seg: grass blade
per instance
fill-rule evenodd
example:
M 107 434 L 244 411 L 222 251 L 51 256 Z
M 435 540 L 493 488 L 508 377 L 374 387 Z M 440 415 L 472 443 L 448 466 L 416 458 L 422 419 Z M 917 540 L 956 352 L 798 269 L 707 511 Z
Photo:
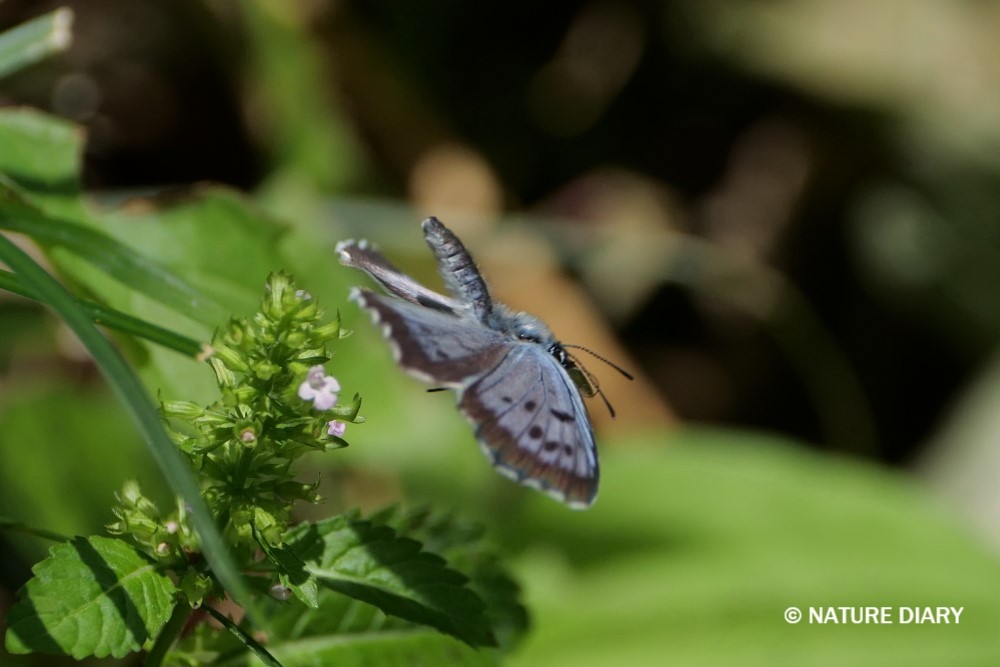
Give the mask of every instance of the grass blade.
M 206 352 L 206 344 L 95 302 L 74 297 L 78 307 L 88 314 L 93 323 L 147 340 L 190 357 L 197 357 Z M 15 274 L 0 269 L 0 288 L 33 300 L 38 300 L 33 291 L 25 286 Z
M 0 178 L 0 229 L 26 234 L 44 247 L 56 246 L 63 248 L 84 259 L 111 277 L 145 295 L 201 323 L 213 326 L 228 317 L 229 311 L 178 276 L 118 241 L 94 229 L 55 218 L 26 201 L 16 187 Z
M 221 583 L 235 600 L 252 613 L 249 593 L 201 496 L 199 486 L 187 463 L 166 432 L 153 402 L 138 377 L 113 345 L 103 336 L 76 302 L 73 296 L 25 253 L 4 236 L 0 235 L 0 259 L 16 272 L 19 278 L 71 328 L 93 357 L 112 388 L 133 418 L 153 457 L 173 490 L 181 496 L 191 509 L 192 520 L 201 540 L 203 554 Z

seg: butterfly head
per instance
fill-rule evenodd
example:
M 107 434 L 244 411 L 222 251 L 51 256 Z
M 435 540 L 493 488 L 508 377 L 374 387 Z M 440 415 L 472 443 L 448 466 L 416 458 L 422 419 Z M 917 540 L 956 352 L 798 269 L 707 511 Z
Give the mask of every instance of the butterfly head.
M 549 349 L 554 345 L 558 346 L 558 341 L 548 327 L 539 319 L 529 314 L 521 312 L 514 313 L 506 309 L 495 308 L 493 320 L 487 324 L 497 330 L 505 332 L 518 341 L 527 344 L 537 344 Z

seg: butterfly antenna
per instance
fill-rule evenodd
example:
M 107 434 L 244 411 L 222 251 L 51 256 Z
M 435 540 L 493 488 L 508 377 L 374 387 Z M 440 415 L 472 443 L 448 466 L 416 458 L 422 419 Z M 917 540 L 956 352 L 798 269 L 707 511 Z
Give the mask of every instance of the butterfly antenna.
M 578 349 L 586 352 L 601 361 L 610 366 L 616 370 L 629 380 L 634 380 L 634 376 L 618 365 L 608 359 L 584 346 L 568 344 L 563 344 L 563 348 L 569 348 Z
M 616 412 L 600 386 L 597 378 L 593 375 L 579 362 L 578 358 L 571 354 L 567 353 L 569 357 L 584 376 L 593 388 L 596 395 L 599 395 L 605 404 L 612 418 L 616 418 Z M 579 347 L 577 346 L 564 346 L 565 347 Z

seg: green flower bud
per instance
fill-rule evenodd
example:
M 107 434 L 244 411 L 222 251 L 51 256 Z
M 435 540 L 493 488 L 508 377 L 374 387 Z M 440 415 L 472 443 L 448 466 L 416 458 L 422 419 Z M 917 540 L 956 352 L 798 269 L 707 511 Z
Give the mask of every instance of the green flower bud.
M 195 419 L 201 416 L 204 411 L 202 407 L 190 401 L 167 401 L 162 404 L 162 408 L 163 414 L 169 417 L 191 420 Z
M 256 388 L 249 385 L 241 385 L 234 390 L 231 394 L 231 396 L 234 400 L 234 404 L 241 405 L 245 405 L 252 404 L 259 394 L 260 393 Z
M 204 574 L 196 572 L 192 570 L 188 570 L 181 579 L 179 587 L 191 605 L 196 608 L 201 606 L 205 598 L 212 592 L 213 586 L 213 582 L 211 578 Z
M 308 337 L 306 333 L 300 331 L 296 331 L 286 335 L 284 342 L 287 347 L 294 349 L 300 349 L 308 342 Z
M 262 360 L 253 364 L 252 369 L 253 373 L 256 377 L 267 381 L 282 370 L 278 366 L 271 362 Z
M 232 348 L 224 345 L 216 345 L 216 353 L 211 361 L 218 360 L 222 362 L 226 369 L 236 372 L 245 373 L 249 371 L 249 367 L 242 355 Z
M 341 337 L 341 327 L 338 314 L 338 319 L 325 325 L 313 329 L 313 334 L 315 338 L 323 342 L 331 340 L 335 340 Z

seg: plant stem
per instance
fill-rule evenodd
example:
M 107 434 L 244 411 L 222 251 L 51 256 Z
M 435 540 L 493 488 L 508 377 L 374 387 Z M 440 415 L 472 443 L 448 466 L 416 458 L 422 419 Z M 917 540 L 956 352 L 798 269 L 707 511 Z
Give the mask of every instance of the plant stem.
M 192 610 L 184 603 L 179 603 L 175 606 L 170 618 L 160 633 L 148 654 L 145 663 L 145 667 L 160 667 L 167 652 L 171 648 L 183 629 Z

